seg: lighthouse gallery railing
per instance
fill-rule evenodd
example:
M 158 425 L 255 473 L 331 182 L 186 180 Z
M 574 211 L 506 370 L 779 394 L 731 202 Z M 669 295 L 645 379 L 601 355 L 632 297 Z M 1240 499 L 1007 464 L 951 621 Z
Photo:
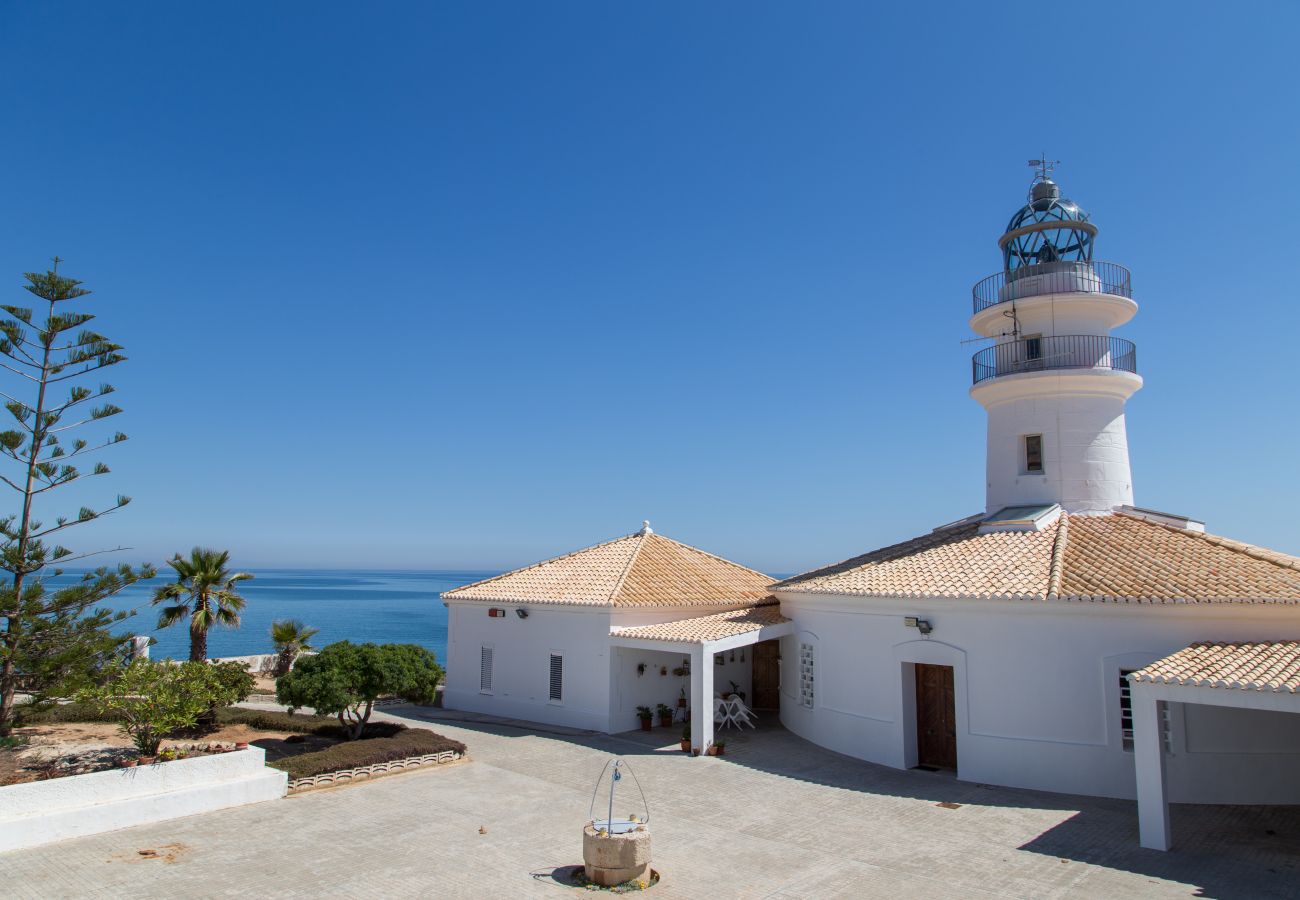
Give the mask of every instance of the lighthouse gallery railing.
M 973 307 L 975 314 L 996 304 L 1026 297 L 1069 292 L 1103 293 L 1132 298 L 1130 271 L 1123 266 L 1115 263 L 1099 261 L 1058 261 L 1019 267 L 1010 273 L 1000 272 L 982 280 L 973 287 Z
M 1133 342 L 1120 338 L 1097 335 L 1063 335 L 1012 340 L 988 347 L 975 354 L 972 359 L 972 372 L 974 384 L 999 376 L 1035 371 L 1083 368 L 1104 368 L 1136 373 L 1136 349 Z

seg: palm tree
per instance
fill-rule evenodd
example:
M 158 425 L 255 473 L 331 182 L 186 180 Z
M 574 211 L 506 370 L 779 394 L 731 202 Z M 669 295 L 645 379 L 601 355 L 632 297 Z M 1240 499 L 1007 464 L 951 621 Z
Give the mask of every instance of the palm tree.
M 273 622 L 270 633 L 278 654 L 273 674 L 277 679 L 290 671 L 297 656 L 303 651 L 314 650 L 308 642 L 320 629 L 308 628 L 299 620 L 287 619 Z
M 195 547 L 187 560 L 178 553 L 167 563 L 177 572 L 177 582 L 157 588 L 152 604 L 171 603 L 161 610 L 157 628 L 169 627 L 188 617 L 190 629 L 190 661 L 202 661 L 207 659 L 207 631 L 215 624 L 237 628 L 240 623 L 239 612 L 245 607 L 245 601 L 235 589 L 238 582 L 254 578 L 252 574 L 243 572 L 231 573 L 226 568 L 230 552 Z

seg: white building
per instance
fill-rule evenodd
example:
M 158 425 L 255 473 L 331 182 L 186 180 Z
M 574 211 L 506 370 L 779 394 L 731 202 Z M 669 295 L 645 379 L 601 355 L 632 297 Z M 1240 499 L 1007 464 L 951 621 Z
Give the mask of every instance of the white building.
M 445 707 L 603 732 L 618 732 L 638 728 L 637 707 L 668 706 L 674 710 L 679 732 L 689 709 L 694 746 L 708 747 L 712 739 L 714 689 L 742 691 L 756 708 L 777 707 L 779 667 L 776 639 L 791 632 L 770 591 L 770 577 L 654 533 L 646 522 L 639 532 L 442 594 L 450 615 Z
M 812 742 L 857 758 L 896 767 L 954 771 L 961 780 L 1141 800 L 1143 844 L 1168 847 L 1167 802 L 1300 804 L 1300 559 L 1207 534 L 1196 520 L 1134 507 L 1125 424 L 1125 402 L 1141 385 L 1134 344 L 1110 333 L 1137 314 L 1126 268 L 1092 259 L 1097 228 L 1077 205 L 1063 198 L 1044 167 L 1000 240 L 1004 269 L 974 286 L 971 328 L 993 342 L 973 357 L 971 396 L 988 410 L 986 509 L 931 533 L 768 586 L 753 572 L 744 598 L 724 592 L 700 603 L 696 587 L 658 569 L 644 573 L 641 603 L 573 598 L 567 619 L 557 610 L 544 629 L 514 618 L 514 604 L 530 610 L 541 581 L 521 571 L 446 595 L 451 612 L 448 705 L 613 731 L 633 727 L 632 710 L 651 696 L 629 669 L 649 650 L 673 642 L 663 660 L 691 658 L 692 735 L 697 747 L 709 742 L 715 666 L 701 665 L 725 640 L 745 646 L 779 637 L 779 703 L 782 725 Z M 560 710 L 544 697 L 547 653 L 580 667 L 585 686 L 574 708 Z M 757 670 L 731 669 L 730 656 L 716 674 L 749 690 Z M 505 606 L 505 621 L 488 620 L 475 602 Z M 753 607 L 731 617 L 698 618 L 712 608 Z M 768 666 L 776 645 L 770 644 L 750 664 Z M 501 677 L 510 679 L 510 697 L 492 694 Z M 758 605 L 769 591 L 780 607 Z M 529 584 L 515 595 L 500 585 Z

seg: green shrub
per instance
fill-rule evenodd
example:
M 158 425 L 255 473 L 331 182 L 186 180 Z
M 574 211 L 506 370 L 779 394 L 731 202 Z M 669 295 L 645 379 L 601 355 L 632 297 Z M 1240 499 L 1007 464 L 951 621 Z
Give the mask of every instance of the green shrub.
M 232 707 L 218 711 L 218 724 L 222 726 L 242 724 L 254 729 L 316 735 L 342 741 L 351 739 L 349 730 L 332 717 Z M 407 728 L 403 723 L 385 722 L 370 722 L 362 739 L 374 737 L 390 737 Z
M 348 731 L 333 717 L 237 707 L 218 708 L 217 726 L 243 725 L 256 730 L 317 735 L 337 740 L 348 740 Z M 24 724 L 50 724 L 95 722 L 103 723 L 121 722 L 121 714 L 113 711 L 102 712 L 88 703 L 72 702 L 47 707 L 24 714 Z M 371 722 L 363 737 L 390 737 L 407 727 L 399 723 L 387 722 Z
M 269 762 L 269 766 L 285 771 L 291 779 L 302 778 L 347 769 L 451 750 L 465 753 L 465 745 L 426 729 L 403 728 L 392 737 L 378 737 L 341 743 L 323 750 Z
M 321 727 L 338 727 L 337 719 L 325 716 L 302 714 L 291 714 L 286 712 L 238 707 L 229 707 L 218 710 L 217 721 L 220 726 L 242 724 L 254 729 L 308 734 Z
M 203 714 L 216 705 L 231 703 L 239 687 L 227 673 L 200 661 L 175 664 L 139 659 L 127 665 L 113 668 L 102 683 L 85 687 L 77 693 L 76 699 L 91 706 L 100 715 L 114 715 L 121 730 L 128 735 L 142 755 L 155 755 L 162 739 L 179 729 L 192 728 Z
M 414 644 L 358 644 L 342 641 L 327 646 L 316 655 L 300 660 L 290 672 L 277 680 L 277 700 L 290 708 L 310 707 L 318 712 L 337 716 L 340 725 L 347 726 L 351 740 L 361 737 L 371 714 L 375 700 L 384 696 L 399 696 L 413 702 L 430 702 L 436 697 L 436 687 L 444 674 L 433 653 Z
M 87 703 L 75 702 L 55 704 L 29 710 L 24 709 L 21 714 L 21 724 L 26 725 L 98 722 L 101 723 L 115 723 L 121 720 L 121 715 L 113 711 L 102 711 Z
M 214 688 L 215 700 L 218 706 L 229 706 L 247 699 L 254 689 L 256 682 L 245 663 L 233 661 L 208 663 Z

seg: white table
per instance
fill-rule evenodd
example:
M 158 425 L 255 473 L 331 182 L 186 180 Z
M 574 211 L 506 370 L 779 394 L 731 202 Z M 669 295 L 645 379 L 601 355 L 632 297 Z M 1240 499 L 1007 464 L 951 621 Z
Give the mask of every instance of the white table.
M 719 697 L 714 698 L 714 721 L 721 727 L 725 727 L 730 724 L 738 727 L 743 724 L 755 729 L 755 726 L 751 720 L 752 714 L 746 705 L 739 697 L 733 695 L 727 698 Z

